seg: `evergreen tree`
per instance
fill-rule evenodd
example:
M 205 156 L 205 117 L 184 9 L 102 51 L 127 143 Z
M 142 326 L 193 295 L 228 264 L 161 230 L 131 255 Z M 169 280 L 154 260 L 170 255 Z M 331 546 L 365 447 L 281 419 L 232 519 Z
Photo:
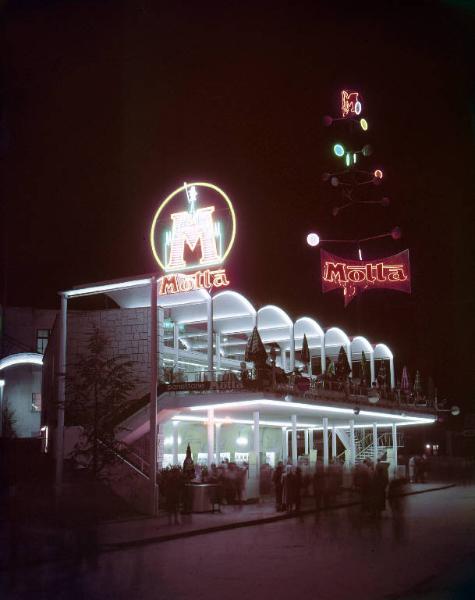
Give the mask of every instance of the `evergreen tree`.
M 95 326 L 87 344 L 88 353 L 81 354 L 72 371 L 74 375 L 67 380 L 68 390 L 66 406 L 68 424 L 80 425 L 84 430 L 80 441 L 73 450 L 72 457 L 75 462 L 89 469 L 94 478 L 107 477 L 106 468 L 118 460 L 117 454 L 125 452 L 125 445 L 116 440 L 121 417 L 132 402 L 128 399 L 136 384 L 133 379 L 132 362 L 125 357 L 118 356 L 110 357 L 107 352 L 108 338 Z

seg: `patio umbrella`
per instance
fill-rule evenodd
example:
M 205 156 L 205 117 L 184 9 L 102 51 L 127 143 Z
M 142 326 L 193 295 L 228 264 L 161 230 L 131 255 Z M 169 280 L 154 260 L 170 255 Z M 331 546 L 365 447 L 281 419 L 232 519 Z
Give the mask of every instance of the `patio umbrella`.
M 416 394 L 420 394 L 422 391 L 421 381 L 419 369 L 418 371 L 417 369 L 414 382 L 414 391 Z
M 361 362 L 361 376 L 360 381 L 361 379 L 361 385 L 367 385 L 367 363 L 368 365 L 366 358 L 365 353 L 366 352 L 362 351 Z
M 248 340 L 245 352 L 244 360 L 247 362 L 253 362 L 257 365 L 265 364 L 267 360 L 267 353 L 256 326 L 254 328 L 251 335 Z
M 336 374 L 338 379 L 342 380 L 346 380 L 351 372 L 351 368 L 348 359 L 347 355 L 343 346 L 341 346 L 340 349 L 336 366 Z
M 308 343 L 305 333 L 303 337 L 303 338 L 301 354 L 301 360 L 307 368 L 309 361 L 310 363 L 310 353 L 308 345 Z
M 410 384 L 409 380 L 408 371 L 406 366 L 404 366 L 403 369 L 401 379 L 400 389 L 405 392 L 409 392 L 410 388 Z

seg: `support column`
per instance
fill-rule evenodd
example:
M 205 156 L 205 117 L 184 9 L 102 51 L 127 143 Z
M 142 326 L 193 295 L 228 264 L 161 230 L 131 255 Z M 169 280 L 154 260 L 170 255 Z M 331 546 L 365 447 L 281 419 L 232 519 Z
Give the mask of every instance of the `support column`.
M 293 322 L 290 328 L 289 332 L 290 340 L 290 371 L 294 372 L 295 364 L 295 343 L 294 330 L 294 326 Z
M 309 356 L 308 371 L 307 371 L 309 376 L 312 376 L 312 351 L 313 350 L 309 349 Z
M 261 473 L 260 472 L 260 436 L 259 415 L 259 411 L 255 411 L 253 414 L 254 427 L 253 432 L 253 451 L 255 452 L 256 456 L 257 474 Z
M 177 365 L 179 357 L 179 326 L 177 322 L 173 323 L 173 340 L 174 348 L 175 362 L 175 366 Z
M 394 364 L 394 360 L 392 356 L 389 360 L 390 366 L 390 383 L 391 389 L 394 389 L 395 387 L 395 379 Z
M 216 422 L 215 427 L 215 445 L 216 463 L 218 466 L 221 462 L 220 457 L 220 438 L 221 424 Z
M 354 419 L 349 420 L 350 430 L 350 453 L 351 457 L 350 459 L 350 463 L 352 467 L 355 465 L 356 461 L 356 447 L 355 438 Z
M 309 454 L 309 430 L 307 429 L 304 430 L 304 436 L 305 448 L 304 452 L 306 456 L 307 455 Z
M 158 511 L 158 503 L 156 477 L 157 467 L 157 395 L 158 373 L 158 319 L 157 296 L 158 292 L 157 287 L 157 279 L 154 275 L 151 280 L 150 334 L 150 403 L 149 407 L 150 423 L 150 449 L 149 466 L 150 502 L 149 510 L 151 515 L 156 515 Z
M 221 365 L 221 335 L 218 331 L 215 335 L 216 355 L 216 370 L 220 369 Z
M 214 409 L 208 409 L 207 430 L 207 442 L 208 464 L 209 469 L 214 461 Z
M 370 355 L 370 376 L 371 380 L 369 385 L 367 386 L 370 387 L 371 387 L 372 383 L 376 380 L 375 377 L 375 366 L 374 357 L 374 353 L 373 351 Z
M 329 418 L 325 417 L 322 419 L 323 423 L 323 461 L 324 467 L 328 467 L 329 461 L 329 455 L 328 432 L 328 419 Z
M 281 355 L 281 367 L 286 373 L 287 371 L 287 366 L 286 351 L 283 346 L 280 347 Z
M 349 365 L 351 370 L 349 375 L 352 376 L 352 358 L 351 347 L 351 343 L 348 343 L 347 346 L 347 352 Z
M 321 350 L 321 374 L 324 374 L 326 370 L 326 357 L 325 342 L 325 338 L 323 335 L 321 342 L 322 343 Z
M 62 293 L 61 298 L 60 329 L 59 364 L 58 365 L 58 387 L 57 392 L 58 396 L 57 419 L 56 437 L 55 460 L 55 491 L 57 496 L 61 495 L 62 488 L 63 472 L 64 438 L 64 421 L 65 399 L 66 360 L 67 344 L 67 304 L 68 300 L 66 295 Z
M 373 440 L 373 461 L 375 465 L 376 465 L 378 457 L 378 441 L 377 424 L 373 422 L 373 436 L 372 434 Z
M 396 423 L 392 423 L 392 435 L 393 457 L 393 477 L 396 478 L 397 476 L 398 454 L 397 433 L 397 428 Z
M 292 460 L 292 464 L 295 465 L 297 464 L 297 416 L 292 414 L 291 418 L 292 426 L 292 449 L 291 447 L 292 454 L 291 456 Z
M 172 458 L 172 464 L 174 465 L 178 465 L 178 443 L 179 445 L 178 438 L 178 424 L 180 424 L 176 421 L 172 421 L 173 431 L 173 437 Z
M 332 458 L 335 459 L 336 459 L 337 455 L 337 435 L 335 426 L 333 424 L 332 431 Z
M 207 302 L 207 342 L 208 364 L 208 376 L 209 380 L 213 380 L 213 304 L 211 294 Z
M 285 466 L 286 462 L 287 464 L 288 456 L 288 433 L 286 428 L 282 426 L 282 460 Z

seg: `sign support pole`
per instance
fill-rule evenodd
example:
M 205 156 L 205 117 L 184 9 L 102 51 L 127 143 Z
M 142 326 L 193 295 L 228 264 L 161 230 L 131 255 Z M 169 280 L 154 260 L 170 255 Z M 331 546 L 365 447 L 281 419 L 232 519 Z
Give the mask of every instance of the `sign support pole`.
M 149 469 L 150 485 L 150 514 L 154 516 L 158 513 L 157 499 L 158 499 L 156 479 L 157 471 L 157 394 L 158 372 L 158 350 L 157 339 L 158 335 L 157 308 L 157 278 L 153 275 L 151 282 L 150 345 L 150 445 L 150 465 Z

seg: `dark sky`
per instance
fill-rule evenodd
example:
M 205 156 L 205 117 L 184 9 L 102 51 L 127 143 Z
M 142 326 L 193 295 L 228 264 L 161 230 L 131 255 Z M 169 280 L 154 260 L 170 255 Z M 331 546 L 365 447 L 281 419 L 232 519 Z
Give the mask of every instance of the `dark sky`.
M 231 196 L 238 214 L 237 243 L 228 263 L 233 287 L 258 304 L 280 304 L 294 318 L 310 314 L 324 326 L 340 325 L 351 334 L 365 334 L 372 342 L 385 341 L 395 351 L 398 369 L 404 364 L 420 369 L 424 380 L 432 373 L 442 394 L 465 406 L 472 401 L 475 382 L 473 363 L 473 243 L 474 157 L 473 10 L 468 2 L 384 2 L 375 10 L 376 3 L 272 2 L 45 1 L 8 3 L 3 11 L 3 47 L 1 167 L 2 183 L 2 251 L 8 304 L 58 307 L 57 291 L 81 283 L 152 272 L 155 267 L 148 241 L 149 225 L 160 200 L 184 181 L 211 180 Z M 367 257 L 386 256 L 408 247 L 412 253 L 413 295 L 374 290 L 344 309 L 341 292 L 320 293 L 319 252 L 305 245 L 306 234 L 314 229 L 324 238 L 362 237 L 388 231 L 396 224 L 403 229 L 403 238 L 396 242 L 388 239 L 365 246 Z M 371 126 L 367 138 L 376 150 L 367 164 L 381 166 L 386 174 L 381 193 L 393 199 L 390 207 L 351 207 L 336 218 L 330 214 L 335 191 L 321 183 L 321 173 L 337 167 L 330 148 L 341 130 L 322 127 L 322 115 L 338 113 L 338 93 L 343 88 L 359 89 L 365 100 L 364 113 Z M 326 249 L 344 255 L 345 248 L 328 245 Z

